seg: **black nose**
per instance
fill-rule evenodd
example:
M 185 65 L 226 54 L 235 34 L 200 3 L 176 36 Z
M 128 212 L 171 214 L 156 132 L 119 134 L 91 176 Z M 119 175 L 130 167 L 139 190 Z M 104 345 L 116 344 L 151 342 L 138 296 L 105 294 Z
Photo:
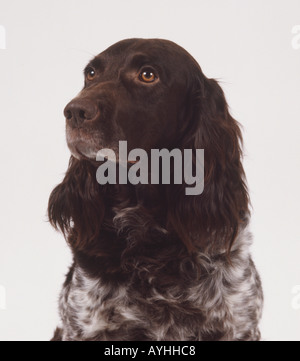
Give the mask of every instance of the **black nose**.
M 99 111 L 97 105 L 94 101 L 87 99 L 74 98 L 66 107 L 65 106 L 64 112 L 67 122 L 69 122 L 73 127 L 79 126 L 83 123 L 87 121 L 92 121 L 96 119 L 98 115 Z

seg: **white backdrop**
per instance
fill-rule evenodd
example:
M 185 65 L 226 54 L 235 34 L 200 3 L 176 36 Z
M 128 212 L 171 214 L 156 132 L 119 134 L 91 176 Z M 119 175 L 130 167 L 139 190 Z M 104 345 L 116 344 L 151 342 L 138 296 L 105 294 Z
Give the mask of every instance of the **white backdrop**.
M 130 37 L 165 38 L 176 42 L 188 50 L 198 61 L 206 75 L 220 80 L 235 118 L 243 124 L 246 155 L 244 160 L 253 206 L 252 228 L 254 236 L 253 256 L 262 278 L 265 294 L 265 307 L 261 327 L 264 340 L 300 340 L 300 119 L 300 0 L 151 0 L 0 0 L 0 180 L 0 340 L 46 340 L 50 338 L 58 320 L 57 300 L 61 285 L 71 260 L 70 253 L 61 235 L 52 230 L 46 219 L 46 212 L 48 197 L 52 189 L 61 179 L 66 170 L 69 154 L 65 141 L 63 109 L 67 102 L 78 93 L 83 84 L 82 69 L 91 58 L 115 42 Z

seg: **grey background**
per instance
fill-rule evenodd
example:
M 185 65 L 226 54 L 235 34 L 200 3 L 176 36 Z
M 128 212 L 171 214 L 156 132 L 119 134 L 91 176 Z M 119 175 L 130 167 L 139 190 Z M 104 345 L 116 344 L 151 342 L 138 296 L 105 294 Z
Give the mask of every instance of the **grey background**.
M 253 256 L 262 277 L 265 293 L 265 307 L 261 327 L 264 340 L 300 340 L 300 233 L 299 229 L 300 193 L 299 189 L 300 167 L 300 28 L 293 28 L 300 23 L 300 1 L 259 0 L 160 0 L 145 1 L 47 0 L 0 0 L 0 24 L 6 29 L 6 49 L 0 49 L 0 180 L 0 299 L 0 340 L 48 340 L 58 321 L 57 300 L 61 285 L 71 260 L 70 253 L 61 235 L 52 230 L 46 219 L 47 200 L 52 188 L 60 181 L 67 167 L 69 152 L 65 143 L 63 109 L 67 102 L 80 91 L 83 84 L 82 70 L 89 59 L 116 41 L 132 37 L 158 37 L 173 40 L 188 50 L 198 61 L 207 76 L 218 78 L 225 91 L 233 115 L 244 125 L 245 163 L 253 206 L 252 229 L 254 235 Z M 6 293 L 4 306 L 4 288 Z

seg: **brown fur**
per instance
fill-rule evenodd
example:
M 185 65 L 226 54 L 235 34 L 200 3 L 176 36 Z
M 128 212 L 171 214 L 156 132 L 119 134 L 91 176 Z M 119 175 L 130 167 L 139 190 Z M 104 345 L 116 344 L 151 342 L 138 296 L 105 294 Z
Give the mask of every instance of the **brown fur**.
M 85 71 L 86 80 L 84 89 L 66 108 L 68 146 L 73 154 L 64 180 L 52 192 L 49 202 L 49 218 L 53 226 L 62 230 L 73 252 L 74 264 L 63 289 L 60 306 L 63 324 L 62 339 L 127 340 L 189 340 L 259 339 L 258 322 L 260 317 L 262 301 L 261 285 L 249 252 L 250 238 L 247 228 L 249 213 L 249 200 L 241 158 L 241 146 L 242 138 L 238 123 L 230 116 L 223 91 L 215 80 L 205 77 L 196 61 L 183 49 L 174 43 L 163 40 L 131 39 L 117 43 L 91 61 Z M 118 140 L 127 140 L 129 149 L 142 148 L 149 152 L 153 148 L 205 149 L 205 191 L 199 196 L 187 196 L 184 191 L 185 185 L 99 185 L 96 180 L 96 162 L 90 155 L 102 148 L 118 149 Z M 143 84 L 138 77 L 141 69 L 150 67 L 158 74 L 158 80 L 151 84 Z M 90 80 L 91 69 L 97 74 Z M 84 299 L 87 307 L 81 305 Z

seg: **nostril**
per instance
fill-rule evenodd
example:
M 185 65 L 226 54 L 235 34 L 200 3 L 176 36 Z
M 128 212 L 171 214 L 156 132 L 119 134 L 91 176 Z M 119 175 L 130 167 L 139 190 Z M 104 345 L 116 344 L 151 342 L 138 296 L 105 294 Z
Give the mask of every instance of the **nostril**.
M 79 118 L 80 118 L 84 120 L 86 119 L 85 111 L 83 110 L 79 110 Z
M 66 110 L 65 115 L 68 120 L 70 120 L 72 117 L 72 112 L 70 110 Z

